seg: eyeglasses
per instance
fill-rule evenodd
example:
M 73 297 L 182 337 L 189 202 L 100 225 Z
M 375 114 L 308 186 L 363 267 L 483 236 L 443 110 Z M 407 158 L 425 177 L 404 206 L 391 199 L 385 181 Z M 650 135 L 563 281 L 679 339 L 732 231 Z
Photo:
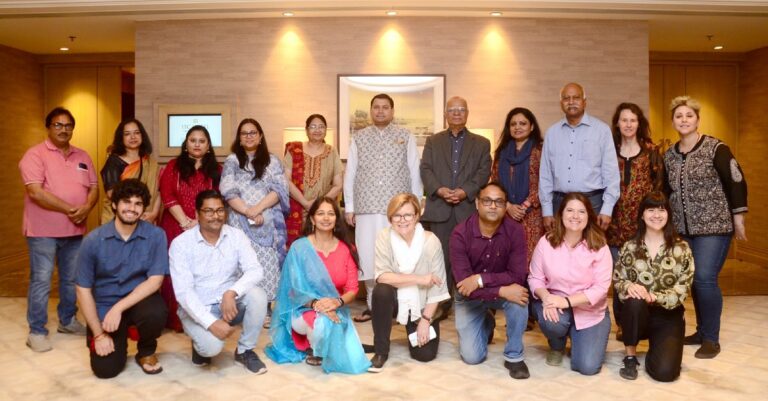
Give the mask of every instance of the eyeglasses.
M 415 217 L 415 213 L 408 213 L 404 214 L 393 214 L 391 218 L 392 222 L 398 222 L 403 221 L 408 222 L 412 221 Z
M 59 123 L 58 122 L 51 125 L 57 130 L 61 130 L 63 129 L 67 131 L 72 131 L 74 128 L 74 124 L 72 123 L 65 124 Z
M 258 135 L 260 133 L 257 131 L 250 131 L 244 132 L 246 131 L 242 131 L 238 133 L 240 134 L 239 135 L 243 137 L 254 137 Z
M 480 202 L 483 206 L 488 207 L 489 207 L 493 204 L 498 207 L 500 208 L 505 207 L 507 200 L 502 198 L 497 199 L 485 198 L 480 198 Z
M 324 125 L 323 125 L 312 124 L 308 126 L 308 129 L 313 130 L 325 130 L 327 127 Z
M 463 113 L 467 112 L 468 109 L 464 107 L 454 107 L 446 109 L 446 112 L 450 114 L 457 113 L 463 114 Z
M 204 209 L 200 209 L 200 213 L 204 216 L 209 218 L 214 216 L 215 215 L 213 214 L 222 216 L 226 214 L 226 209 L 224 208 L 213 209 L 209 208 L 202 208 Z

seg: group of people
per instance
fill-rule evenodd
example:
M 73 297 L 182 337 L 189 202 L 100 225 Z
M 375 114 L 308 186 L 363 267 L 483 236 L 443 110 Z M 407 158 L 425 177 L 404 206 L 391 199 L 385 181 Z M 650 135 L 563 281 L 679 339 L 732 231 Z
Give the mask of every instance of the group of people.
M 722 297 L 717 282 L 732 236 L 745 241 L 744 215 L 747 210 L 746 184 L 741 169 L 725 143 L 698 132 L 700 105 L 686 95 L 673 100 L 670 111 L 681 140 L 663 154 L 651 140 L 648 122 L 638 105 L 623 102 L 617 108 L 610 126 L 586 113 L 586 94 L 580 84 L 568 83 L 559 94 L 564 117 L 543 134 L 534 114 L 521 106 L 508 112 L 493 159 L 489 141 L 467 129 L 469 106 L 460 96 L 449 99 L 444 110 L 447 129 L 428 138 L 420 158 L 413 134 L 393 123 L 395 107 L 392 97 L 381 93 L 371 99 L 371 125 L 353 134 L 345 173 L 336 149 L 325 143 L 326 119 L 315 113 L 306 120 L 307 141 L 288 143 L 282 160 L 269 152 L 263 129 L 255 119 L 242 119 L 223 168 L 217 163 L 208 131 L 202 126 L 190 127 L 178 156 L 161 169 L 151 157 L 152 147 L 144 126 L 136 119 L 120 123 L 101 174 L 105 195 L 101 226 L 85 236 L 85 220 L 98 198 L 98 180 L 88 154 L 70 144 L 76 120 L 68 110 L 57 107 L 46 116 L 48 139 L 28 150 L 19 165 L 26 188 L 23 231 L 29 244 L 31 272 L 27 315 L 30 327 L 27 346 L 40 352 L 52 349 L 46 326 L 51 273 L 56 259 L 60 275 L 59 332 L 86 335 L 94 375 L 113 378 L 125 368 L 128 337 L 137 340 L 136 362 L 147 375 L 163 371 L 155 351 L 163 327 L 183 331 L 192 339 L 192 363 L 203 366 L 221 352 L 235 325 L 243 325 L 233 358 L 252 372 L 265 373 L 267 367 L 254 350 L 263 327 L 268 327 L 271 341 L 264 351 L 276 363 L 305 361 L 328 372 L 381 372 L 388 358 L 393 320 L 405 327 L 411 358 L 427 363 L 437 357 L 441 322 L 454 310 L 460 358 L 469 365 L 483 362 L 495 332 L 497 311 L 504 311 L 505 325 L 504 365 L 515 380 L 529 378 L 522 337 L 530 321 L 536 321 L 549 343 L 546 364 L 560 366 L 570 337 L 570 368 L 588 376 L 600 372 L 611 327 L 607 298 L 611 285 L 617 334 L 627 351 L 619 374 L 628 380 L 638 377 L 637 343 L 650 339 L 644 367 L 653 379 L 670 382 L 679 376 L 684 344 L 699 344 L 696 358 L 714 358 L 720 351 L 719 334 Z M 697 332 L 685 337 L 684 300 L 692 293 L 697 321 Z M 360 281 L 366 287 L 366 310 L 353 318 L 347 306 L 356 299 Z M 353 323 L 372 321 L 373 345 L 362 344 Z M 76 320 L 76 298 L 87 325 Z

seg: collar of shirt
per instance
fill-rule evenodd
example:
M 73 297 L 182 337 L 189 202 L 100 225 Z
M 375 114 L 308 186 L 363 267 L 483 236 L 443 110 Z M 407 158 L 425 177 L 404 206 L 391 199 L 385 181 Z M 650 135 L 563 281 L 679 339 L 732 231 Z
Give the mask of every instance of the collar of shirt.
M 218 248 L 224 238 L 228 236 L 229 230 L 233 228 L 227 225 L 228 224 L 223 224 L 219 237 L 215 244 L 211 244 L 203 237 L 198 225 L 195 229 L 194 234 L 196 242 L 216 248 Z
M 53 144 L 50 140 L 51 139 L 45 138 L 44 143 L 46 147 L 49 151 L 56 151 L 64 155 L 64 152 Z M 80 151 L 80 149 L 70 144 L 69 145 L 69 152 L 64 156 L 69 156 Z
M 488 238 L 490 237 L 484 237 L 480 230 L 479 218 L 479 214 L 476 212 L 468 219 L 470 232 L 473 238 Z M 492 238 L 494 238 L 500 235 L 506 235 L 507 232 L 506 227 L 509 222 L 506 215 L 497 229 L 490 238 Z
M 592 119 L 590 115 L 589 115 L 585 112 L 582 117 L 580 121 L 576 126 L 577 127 L 583 125 L 588 126 L 592 126 L 593 124 L 591 120 Z M 564 126 L 571 127 L 567 120 L 567 118 L 563 118 L 561 121 L 561 126 Z
M 114 219 L 104 225 L 104 228 L 101 232 L 101 239 L 107 239 L 114 238 L 124 242 L 129 242 L 133 240 L 138 237 L 145 239 L 149 237 L 147 232 L 148 228 L 146 222 L 140 220 L 137 224 L 136 228 L 128 239 L 129 240 L 124 241 L 121 235 L 116 230 L 115 220 Z
M 466 127 L 463 127 L 458 133 L 457 135 L 453 135 L 452 130 L 451 132 L 450 127 L 448 130 L 449 136 L 452 140 L 457 141 L 464 138 L 466 134 L 468 131 Z

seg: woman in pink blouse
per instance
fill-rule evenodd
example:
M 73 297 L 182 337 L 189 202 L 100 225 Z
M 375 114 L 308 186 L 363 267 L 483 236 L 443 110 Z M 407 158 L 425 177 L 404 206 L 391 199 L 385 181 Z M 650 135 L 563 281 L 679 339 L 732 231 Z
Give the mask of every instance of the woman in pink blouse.
M 599 228 L 595 213 L 586 197 L 578 193 L 569 193 L 564 198 L 555 216 L 556 223 L 553 229 L 539 241 L 532 257 L 528 282 L 534 297 L 534 307 L 541 330 L 547 338 L 551 349 L 546 356 L 546 364 L 553 366 L 561 366 L 567 338 L 571 337 L 571 369 L 585 375 L 598 374 L 603 362 L 611 323 L 607 306 L 607 294 L 611 281 L 612 259 L 603 231 Z

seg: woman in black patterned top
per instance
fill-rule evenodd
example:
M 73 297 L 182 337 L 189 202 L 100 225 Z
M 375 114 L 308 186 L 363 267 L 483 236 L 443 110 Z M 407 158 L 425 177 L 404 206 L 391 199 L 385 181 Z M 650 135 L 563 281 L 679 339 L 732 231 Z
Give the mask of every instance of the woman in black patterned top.
M 693 283 L 692 291 L 697 323 L 696 332 L 685 338 L 685 344 L 701 344 L 694 357 L 703 359 L 714 358 L 720 352 L 719 335 L 723 301 L 718 282 L 718 276 L 724 264 L 733 235 L 739 240 L 746 240 L 744 217 L 747 210 L 747 186 L 742 170 L 727 146 L 718 139 L 698 133 L 700 104 L 686 95 L 673 99 L 671 106 L 673 127 L 679 132 L 680 140 L 664 154 L 664 160 L 675 227 L 691 247 L 697 267 Z
M 649 350 L 645 359 L 646 372 L 655 380 L 667 382 L 676 380 L 680 373 L 683 350 L 683 342 L 685 327 L 683 303 L 689 292 L 694 273 L 694 262 L 692 253 L 687 243 L 678 236 L 669 220 L 670 204 L 662 192 L 654 191 L 645 196 L 641 202 L 638 217 L 638 230 L 635 238 L 625 242 L 620 251 L 614 274 L 614 289 L 622 304 L 620 317 L 626 354 L 620 374 L 624 379 L 636 380 L 638 363 L 636 349 L 639 339 L 649 338 Z

